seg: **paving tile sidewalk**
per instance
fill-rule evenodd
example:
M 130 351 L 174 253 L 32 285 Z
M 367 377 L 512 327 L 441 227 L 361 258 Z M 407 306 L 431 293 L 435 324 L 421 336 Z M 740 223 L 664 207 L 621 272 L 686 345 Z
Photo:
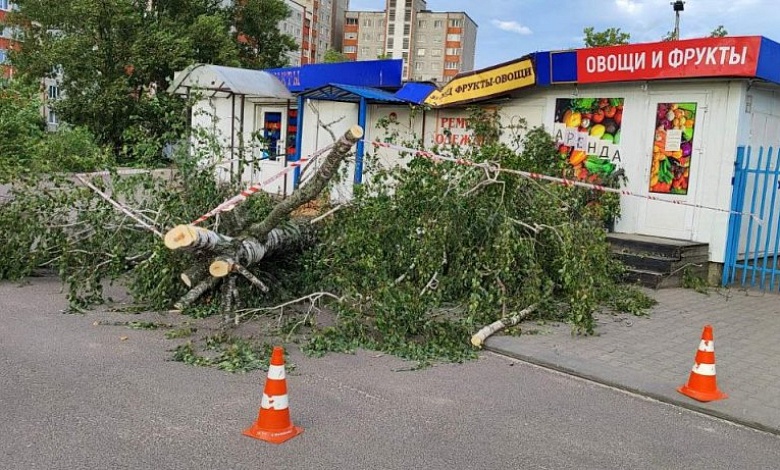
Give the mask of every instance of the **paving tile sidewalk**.
M 662 289 L 647 292 L 659 302 L 647 317 L 601 315 L 598 320 L 597 337 L 572 336 L 569 326 L 564 324 L 526 324 L 523 330 L 536 333 L 517 336 L 494 336 L 486 342 L 487 349 L 523 360 L 566 372 L 767 431 L 780 434 L 780 294 L 749 291 L 723 290 L 704 295 L 688 289 Z M 703 328 L 707 324 L 712 324 L 714 331 L 717 379 L 718 387 L 729 395 L 728 399 L 707 403 L 700 403 L 678 393 L 675 389 L 687 382 Z

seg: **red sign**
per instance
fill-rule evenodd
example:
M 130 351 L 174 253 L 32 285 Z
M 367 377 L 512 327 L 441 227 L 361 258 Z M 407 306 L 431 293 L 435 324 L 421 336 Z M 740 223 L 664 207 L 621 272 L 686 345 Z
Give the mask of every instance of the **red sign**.
M 679 78 L 725 76 L 755 76 L 761 44 L 761 37 L 736 37 L 710 38 L 582 49 L 577 50 L 577 61 L 578 83 L 609 82 L 648 79 Z

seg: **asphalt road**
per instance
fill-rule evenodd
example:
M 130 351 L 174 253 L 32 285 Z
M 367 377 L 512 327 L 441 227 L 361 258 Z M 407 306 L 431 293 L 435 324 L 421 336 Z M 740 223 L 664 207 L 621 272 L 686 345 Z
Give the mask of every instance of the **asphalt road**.
M 294 423 L 305 428 L 305 433 L 282 445 L 273 445 L 242 436 L 241 432 L 255 420 L 265 378 L 263 373 L 235 374 L 168 361 L 173 343 L 159 331 L 132 330 L 119 326 L 93 326 L 94 317 L 57 313 L 65 305 L 55 280 L 39 279 L 27 287 L 0 282 L 0 468 L 5 469 L 385 469 L 692 469 L 768 469 L 780 466 L 779 438 L 489 354 L 463 365 L 442 365 L 419 371 L 398 371 L 411 365 L 397 359 L 368 352 L 351 355 L 334 354 L 315 360 L 290 351 L 296 369 L 287 378 Z

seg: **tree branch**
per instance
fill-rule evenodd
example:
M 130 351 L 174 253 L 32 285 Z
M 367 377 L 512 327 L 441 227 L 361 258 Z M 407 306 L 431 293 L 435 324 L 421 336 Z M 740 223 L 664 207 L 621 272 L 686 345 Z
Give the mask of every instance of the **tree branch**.
M 278 225 L 297 207 L 316 198 L 326 186 L 336 172 L 340 163 L 346 156 L 352 147 L 363 135 L 363 129 L 356 125 L 351 128 L 336 143 L 310 181 L 304 186 L 297 189 L 292 195 L 275 206 L 270 213 L 262 222 L 252 225 L 248 232 L 259 240 L 264 240 L 271 230 Z
M 516 325 L 537 309 L 538 304 L 533 304 L 515 315 L 501 319 L 481 329 L 471 337 L 471 344 L 480 349 L 488 337 L 505 328 Z

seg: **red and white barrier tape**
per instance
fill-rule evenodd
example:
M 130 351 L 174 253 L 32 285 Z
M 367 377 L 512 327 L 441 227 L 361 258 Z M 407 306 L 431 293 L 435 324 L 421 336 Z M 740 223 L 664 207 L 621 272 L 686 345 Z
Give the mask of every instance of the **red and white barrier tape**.
M 435 154 L 428 151 L 410 148 L 390 143 L 374 141 L 370 143 L 376 147 L 388 148 L 402 152 L 408 152 L 414 155 L 437 161 L 447 161 L 462 165 L 483 168 L 490 171 L 498 171 L 517 175 L 536 180 L 542 180 L 561 184 L 565 186 L 574 186 L 602 192 L 608 192 L 633 197 L 714 211 L 724 213 L 748 216 L 762 224 L 763 220 L 755 214 L 735 211 L 677 200 L 671 200 L 647 194 L 638 194 L 625 189 L 612 188 L 600 185 L 535 173 L 505 168 L 487 162 L 479 163 L 470 160 Z
M 196 225 L 219 213 L 230 211 L 249 197 L 257 193 L 265 186 L 275 181 L 290 172 L 306 163 L 314 160 L 332 148 L 335 144 L 331 144 L 320 149 L 308 156 L 291 163 L 280 172 L 265 180 L 257 184 L 251 186 L 243 190 L 235 196 L 223 202 L 213 209 L 200 217 L 190 224 Z

